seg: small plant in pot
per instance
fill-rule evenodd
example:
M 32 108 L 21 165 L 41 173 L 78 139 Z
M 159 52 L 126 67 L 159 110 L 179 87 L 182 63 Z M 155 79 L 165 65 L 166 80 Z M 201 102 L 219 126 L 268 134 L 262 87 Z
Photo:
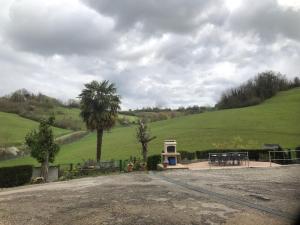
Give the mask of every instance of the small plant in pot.
M 131 162 L 127 164 L 127 172 L 132 172 L 133 170 L 133 163 Z
M 140 162 L 140 171 L 146 171 L 147 170 L 147 166 L 146 162 L 142 162 L 141 164 Z
M 163 167 L 166 168 L 167 168 L 167 167 L 169 163 L 168 159 L 165 159 L 163 162 Z

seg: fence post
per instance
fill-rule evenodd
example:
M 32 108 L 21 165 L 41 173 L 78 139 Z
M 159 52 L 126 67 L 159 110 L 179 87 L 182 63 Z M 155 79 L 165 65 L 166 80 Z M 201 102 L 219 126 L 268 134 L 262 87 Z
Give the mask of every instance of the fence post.
M 249 162 L 250 164 L 249 160 L 250 162 L 249 157 L 249 152 L 247 152 L 247 160 L 248 166 L 249 168 Z
M 271 161 L 271 151 L 269 151 L 269 156 L 270 168 L 272 166 Z
M 122 164 L 123 166 L 122 160 L 119 160 L 119 167 L 120 173 L 122 170 Z
M 74 170 L 73 169 L 73 164 L 71 162 L 70 167 L 70 171 Z
M 290 160 L 290 164 L 294 163 L 293 162 L 292 159 L 291 149 L 288 149 L 288 160 Z

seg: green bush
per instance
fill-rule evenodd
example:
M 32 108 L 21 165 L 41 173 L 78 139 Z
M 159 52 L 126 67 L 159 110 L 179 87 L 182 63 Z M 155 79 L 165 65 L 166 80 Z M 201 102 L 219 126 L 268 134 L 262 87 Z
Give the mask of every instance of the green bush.
M 30 182 L 32 175 L 33 167 L 30 165 L 20 165 L 22 166 L 6 167 L 0 168 L 0 187 L 12 187 L 22 185 Z
M 159 154 L 155 155 L 152 155 L 148 157 L 147 162 L 147 166 L 148 170 L 157 170 L 157 164 L 161 163 L 161 155 Z

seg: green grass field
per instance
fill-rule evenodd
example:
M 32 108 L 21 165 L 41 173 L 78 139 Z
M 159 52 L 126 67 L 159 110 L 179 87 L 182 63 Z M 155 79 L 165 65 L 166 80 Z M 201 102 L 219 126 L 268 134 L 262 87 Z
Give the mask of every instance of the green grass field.
M 251 143 L 251 148 L 259 148 L 265 143 L 277 143 L 286 148 L 293 148 L 300 145 L 300 88 L 283 92 L 259 105 L 245 108 L 224 110 L 175 118 L 168 120 L 160 121 L 149 124 L 153 135 L 158 136 L 149 146 L 149 154 L 160 153 L 163 147 L 163 140 L 171 138 L 177 140 L 178 146 L 178 150 L 189 150 L 189 151 L 210 149 L 215 148 L 214 144 L 225 143 L 229 143 L 235 138 L 239 137 L 243 140 L 244 144 Z M 104 135 L 103 146 L 102 159 L 125 159 L 131 156 L 139 156 L 140 147 L 136 141 L 135 132 L 136 127 L 120 127 L 113 129 Z M 82 162 L 83 159 L 95 158 L 95 154 L 96 138 L 95 134 L 91 134 L 76 142 L 62 146 L 61 150 L 57 157 L 56 163 L 69 163 Z M 36 162 L 29 157 L 19 159 L 0 162 L 0 166 L 4 166 L 30 163 L 31 164 Z
M 0 146 L 18 145 L 23 143 L 25 135 L 30 131 L 38 127 L 38 123 L 34 121 L 27 119 L 21 117 L 15 114 L 0 112 Z M 59 136 L 65 134 L 70 133 L 71 131 L 63 129 L 58 128 L 54 128 L 54 130 L 55 136 Z

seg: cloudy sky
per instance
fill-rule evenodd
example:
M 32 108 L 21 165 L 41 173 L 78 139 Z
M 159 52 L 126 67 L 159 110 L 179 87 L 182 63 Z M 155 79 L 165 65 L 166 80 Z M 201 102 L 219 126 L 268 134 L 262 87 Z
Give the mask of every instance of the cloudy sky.
M 78 96 L 84 84 L 90 81 L 107 79 L 115 83 L 122 98 L 123 109 L 147 106 L 174 107 L 192 105 L 213 105 L 219 99 L 221 92 L 244 81 L 265 70 L 279 71 L 290 78 L 300 75 L 300 1 L 296 0 L 149 0 L 124 0 L 120 1 L 104 0 L 14 0 L 1 0 L 0 5 L 0 96 L 21 88 L 25 88 L 34 92 L 40 92 L 65 100 Z

